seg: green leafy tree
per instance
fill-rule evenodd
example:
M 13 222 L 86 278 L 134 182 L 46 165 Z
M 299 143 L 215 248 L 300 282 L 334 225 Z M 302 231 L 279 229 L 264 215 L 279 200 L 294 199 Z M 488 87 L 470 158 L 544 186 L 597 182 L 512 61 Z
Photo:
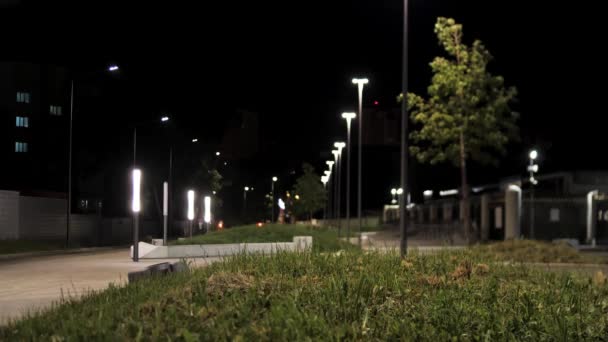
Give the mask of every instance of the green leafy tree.
M 503 77 L 492 75 L 486 68 L 492 57 L 481 41 L 476 40 L 469 46 L 462 42 L 463 33 L 462 26 L 452 19 L 439 17 L 434 30 L 440 43 L 448 57 L 436 57 L 430 65 L 433 73 L 432 81 L 428 89 L 428 97 L 424 98 L 412 93 L 408 94 L 408 103 L 414 128 L 410 136 L 412 143 L 410 151 L 420 162 L 433 164 L 449 161 L 461 169 L 461 192 L 465 210 L 464 215 L 464 230 L 470 243 L 474 238 L 471 229 L 469 213 L 469 191 L 467 179 L 467 161 L 496 165 L 498 161 L 496 154 L 505 155 L 507 141 L 517 137 L 516 114 L 511 110 L 509 105 L 516 95 L 516 89 L 512 87 L 505 87 Z
M 292 197 L 294 213 L 298 216 L 308 215 L 308 219 L 312 219 L 314 213 L 324 208 L 326 203 L 327 198 L 326 191 L 321 182 L 319 175 L 316 174 L 313 166 L 307 163 L 303 163 L 303 175 L 296 180 L 296 183 L 292 192 Z

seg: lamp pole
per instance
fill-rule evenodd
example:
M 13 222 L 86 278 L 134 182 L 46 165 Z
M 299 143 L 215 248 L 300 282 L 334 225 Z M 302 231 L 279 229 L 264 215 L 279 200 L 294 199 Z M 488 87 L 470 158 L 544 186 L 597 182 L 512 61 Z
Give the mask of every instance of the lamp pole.
M 535 229 L 534 225 L 535 221 L 534 192 L 534 187 L 538 182 L 534 176 L 537 171 L 538 173 L 538 165 L 534 164 L 534 162 L 538 156 L 538 152 L 535 150 L 531 150 L 529 153 L 529 164 L 528 169 L 530 176 L 529 180 L 530 182 L 530 238 L 533 239 L 535 238 Z
M 273 178 L 272 176 L 271 191 L 272 195 L 271 196 L 271 209 L 272 207 L 271 214 L 271 218 L 270 222 L 272 223 L 274 222 L 275 212 L 275 203 L 274 205 L 275 197 L 275 191 L 274 186 L 278 179 L 275 175 Z
M 346 196 L 346 209 L 347 231 L 347 239 L 350 239 L 350 184 L 351 186 L 350 177 L 350 173 L 351 175 L 350 169 L 351 159 L 352 161 L 351 154 L 351 121 L 356 117 L 356 113 L 348 112 L 341 115 L 346 120 L 347 124 L 347 173 Z
M 408 10 L 409 4 L 408 0 L 404 0 L 403 5 L 403 26 L 402 79 L 402 92 L 403 98 L 401 104 L 401 170 L 400 174 L 401 188 L 409 191 L 408 180 L 408 125 L 409 121 L 407 104 L 408 86 L 408 19 L 409 12 Z M 406 205 L 399 205 L 400 215 L 400 254 L 403 259 L 407 254 L 407 210 Z M 401 203 L 404 203 L 403 198 L 403 192 L 400 196 Z
M 362 133 L 363 129 L 362 101 L 364 85 L 369 82 L 367 78 L 360 79 L 354 78 L 352 81 L 352 83 L 357 85 L 358 91 L 358 112 L 359 118 L 358 123 L 359 127 L 358 134 L 358 181 L 357 207 L 358 223 L 359 227 L 358 244 L 360 248 L 361 246 L 362 216 L 362 153 L 363 137 Z

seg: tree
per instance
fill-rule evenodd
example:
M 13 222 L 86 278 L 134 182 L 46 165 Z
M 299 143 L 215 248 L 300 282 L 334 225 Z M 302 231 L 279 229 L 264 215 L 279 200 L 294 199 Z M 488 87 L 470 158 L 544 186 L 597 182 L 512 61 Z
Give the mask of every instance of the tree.
M 327 197 L 325 189 L 320 181 L 320 177 L 316 174 L 313 166 L 307 163 L 303 163 L 303 175 L 296 180 L 296 183 L 292 192 L 293 200 L 294 213 L 299 216 L 306 215 L 311 219 L 314 213 L 324 208 L 326 203 Z
M 498 164 L 497 154 L 505 155 L 507 142 L 517 136 L 516 113 L 512 112 L 509 105 L 516 95 L 516 89 L 512 87 L 506 88 L 502 77 L 492 75 L 486 68 L 492 57 L 481 41 L 475 40 L 470 47 L 462 43 L 463 27 L 452 19 L 439 17 L 434 30 L 440 43 L 449 57 L 436 57 L 430 65 L 433 75 L 426 99 L 413 93 L 408 94 L 408 102 L 414 127 L 410 136 L 412 143 L 410 151 L 420 162 L 434 164 L 446 161 L 451 162 L 461 170 L 461 193 L 464 206 L 464 230 L 469 242 L 473 242 L 469 213 L 469 192 L 467 178 L 467 161 L 470 160 L 484 164 Z

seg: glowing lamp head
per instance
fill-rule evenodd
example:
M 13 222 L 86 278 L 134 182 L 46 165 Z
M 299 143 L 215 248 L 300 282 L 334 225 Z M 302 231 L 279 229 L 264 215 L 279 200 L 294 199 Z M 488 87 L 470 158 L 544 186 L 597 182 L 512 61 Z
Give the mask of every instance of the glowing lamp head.
M 326 163 L 328 166 L 330 170 L 330 172 L 332 168 L 335 163 L 334 161 L 326 161 Z
M 141 183 L 142 173 L 140 169 L 134 169 L 132 173 L 132 211 L 135 213 L 139 213 L 141 209 L 141 202 L 140 197 Z
M 349 121 L 353 119 L 356 118 L 356 113 L 352 112 L 346 112 L 342 113 L 342 118 L 347 119 L 345 120 Z
M 397 193 L 397 189 L 393 188 L 392 190 L 391 188 L 391 193 L 392 195 L 396 195 Z
M 199 139 L 195 138 L 193 139 L 192 140 L 193 144 L 194 143 L 198 142 L 198 140 Z
M 188 220 L 192 221 L 194 218 L 194 209 L 195 193 L 193 190 L 189 190 L 187 193 L 188 206 L 187 215 Z
M 111 65 L 108 67 L 108 71 L 113 72 L 120 70 L 118 69 L 120 68 L 116 65 Z
M 352 81 L 353 84 L 368 84 L 369 82 L 370 81 L 366 78 L 360 78 L 362 79 L 357 78 L 353 78 Z
M 248 191 L 251 189 L 247 186 L 245 186 L 244 189 L 244 191 Z
M 396 192 L 398 195 L 402 195 L 403 194 L 403 190 L 404 189 L 400 188 L 396 190 L 398 191 Z
M 538 152 L 536 150 L 532 150 L 531 152 L 530 150 L 529 157 L 532 161 L 533 160 L 537 159 L 538 155 Z
M 335 142 L 334 145 L 335 148 L 339 149 L 340 152 L 342 148 L 343 149 L 346 145 L 346 143 L 344 142 Z
M 168 122 L 170 118 L 168 116 L 165 116 L 161 117 L 161 122 Z
M 279 208 L 282 210 L 286 209 L 285 208 L 285 202 L 280 198 L 279 198 L 277 203 L 278 203 Z
M 205 196 L 204 199 L 204 222 L 206 223 L 210 223 L 211 221 L 211 197 L 209 196 Z
M 274 182 L 277 182 L 278 180 L 279 179 L 275 176 L 276 177 L 272 177 L 272 181 Z

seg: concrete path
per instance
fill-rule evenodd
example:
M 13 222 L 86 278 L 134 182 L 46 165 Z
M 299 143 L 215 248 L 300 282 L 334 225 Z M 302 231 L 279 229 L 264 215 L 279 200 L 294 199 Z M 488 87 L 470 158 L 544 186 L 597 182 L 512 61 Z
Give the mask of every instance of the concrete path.
M 110 283 L 119 284 L 124 284 L 128 282 L 128 272 L 145 269 L 149 265 L 167 261 L 174 262 L 179 259 L 154 259 L 142 260 L 138 263 L 132 262 L 130 258 L 128 249 L 101 251 L 87 253 L 69 254 L 0 261 L 0 324 L 5 324 L 10 319 L 17 318 L 29 311 L 34 311 L 49 307 L 54 302 L 58 301 L 63 296 L 78 296 L 89 290 L 98 290 L 107 288 Z M 219 258 L 193 259 L 194 267 L 202 267 Z

